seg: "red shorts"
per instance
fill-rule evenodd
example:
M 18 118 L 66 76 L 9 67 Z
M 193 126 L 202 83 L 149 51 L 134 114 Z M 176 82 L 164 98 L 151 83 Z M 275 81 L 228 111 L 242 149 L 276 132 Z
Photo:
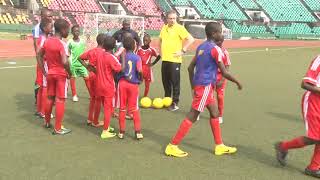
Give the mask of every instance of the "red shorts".
M 121 79 L 119 82 L 119 90 L 120 106 L 120 110 L 126 110 L 128 106 L 129 113 L 130 112 L 135 111 L 139 109 L 138 103 L 139 93 L 139 85 L 128 82 L 127 80 Z
M 67 98 L 67 90 L 68 86 L 67 79 L 65 76 L 60 75 L 56 75 L 50 74 L 51 75 L 47 75 L 47 92 L 48 96 L 55 96 L 59 98 Z
M 192 107 L 195 111 L 196 110 L 200 112 L 203 112 L 205 107 L 210 104 L 214 103 L 213 91 L 212 87 L 213 88 L 211 84 L 210 85 L 204 86 L 195 86 L 194 89 L 193 99 L 192 103 Z
M 223 94 L 226 86 L 227 81 L 226 78 L 222 84 L 223 85 L 218 88 L 216 87 L 218 86 L 215 86 L 215 90 L 217 93 L 218 94 Z M 222 79 L 222 75 L 220 74 L 218 74 L 217 77 L 216 83 L 217 83 Z
M 153 81 L 153 75 L 152 68 L 148 65 L 143 65 L 142 68 L 143 77 L 144 81 L 154 82 Z
M 89 76 L 89 80 L 90 86 L 89 91 L 90 97 L 95 97 L 96 95 L 96 77 L 95 73 L 91 72 L 90 72 Z
M 43 82 L 43 74 L 41 69 L 38 64 L 36 67 L 36 79 L 35 83 L 39 86 L 42 86 Z
M 320 96 L 307 91 L 303 96 L 302 103 L 302 111 L 305 123 L 306 133 L 307 137 L 308 137 L 315 140 L 320 140 Z

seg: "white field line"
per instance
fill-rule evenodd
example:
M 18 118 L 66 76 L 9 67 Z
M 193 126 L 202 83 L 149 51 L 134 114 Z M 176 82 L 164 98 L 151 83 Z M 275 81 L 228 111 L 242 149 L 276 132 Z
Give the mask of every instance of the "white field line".
M 31 65 L 27 66 L 12 66 L 0 67 L 0 70 L 7 69 L 15 69 L 24 68 L 28 68 L 35 67 L 35 65 Z

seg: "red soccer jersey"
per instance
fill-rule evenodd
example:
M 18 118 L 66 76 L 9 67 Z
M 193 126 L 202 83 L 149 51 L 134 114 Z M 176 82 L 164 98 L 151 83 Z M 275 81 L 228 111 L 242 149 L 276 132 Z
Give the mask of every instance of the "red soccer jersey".
M 226 66 L 230 66 L 231 64 L 229 53 L 227 50 L 228 49 L 222 48 L 221 48 L 223 52 L 223 56 L 224 55 L 222 59 L 223 64 Z M 221 72 L 219 68 L 218 71 L 218 75 L 221 75 Z
M 153 56 L 156 57 L 158 56 L 158 54 L 156 50 L 154 48 L 150 47 L 147 49 L 143 49 L 140 47 L 137 52 L 137 55 L 140 56 L 140 57 L 142 61 L 142 65 L 146 65 L 151 63 L 151 59 Z
M 96 63 L 97 59 L 99 53 L 103 53 L 106 51 L 102 48 L 97 47 L 92 49 L 91 49 L 87 51 L 80 56 L 81 59 L 89 60 L 89 64 L 95 67 L 96 67 Z
M 68 55 L 68 50 L 65 42 L 64 42 L 60 39 L 56 37 L 49 37 L 44 43 L 43 47 L 42 48 L 44 51 L 48 66 L 48 74 L 56 75 L 60 75 L 67 76 L 67 72 L 65 71 L 63 63 L 61 57 L 63 55 Z
M 96 78 L 96 95 L 98 96 L 109 97 L 113 97 L 115 94 L 115 86 L 113 72 L 120 72 L 121 68 L 121 65 L 116 57 L 108 52 L 100 52 L 97 56 L 97 60 L 96 65 L 97 69 Z
M 314 85 L 318 87 L 320 87 L 320 55 L 318 55 L 312 62 L 304 78 L 303 79 L 304 82 L 307 82 Z

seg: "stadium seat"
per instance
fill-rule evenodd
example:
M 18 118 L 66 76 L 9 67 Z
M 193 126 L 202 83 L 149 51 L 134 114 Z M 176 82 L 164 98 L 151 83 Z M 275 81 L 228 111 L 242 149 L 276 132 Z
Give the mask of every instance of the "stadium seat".
M 74 12 L 101 12 L 100 8 L 96 1 L 94 0 L 50 0 L 52 1 L 46 0 L 42 0 L 43 4 L 48 4 L 48 8 L 50 9 L 57 10 L 69 11 Z
M 141 15 L 139 14 L 154 16 L 160 16 L 161 14 L 161 13 L 154 0 L 143 0 L 145 1 L 137 0 L 123 0 L 123 2 L 127 7 L 134 15 Z
M 242 8 L 249 9 L 259 9 L 259 7 L 251 0 L 238 0 L 237 2 L 239 3 Z
M 314 11 L 320 11 L 320 2 L 317 0 L 304 0 L 307 5 Z
M 170 11 L 172 9 L 170 5 L 167 1 L 168 0 L 158 0 L 159 5 L 161 9 L 165 12 Z
M 173 5 L 178 6 L 189 6 L 190 5 L 188 1 L 189 0 L 170 0 Z

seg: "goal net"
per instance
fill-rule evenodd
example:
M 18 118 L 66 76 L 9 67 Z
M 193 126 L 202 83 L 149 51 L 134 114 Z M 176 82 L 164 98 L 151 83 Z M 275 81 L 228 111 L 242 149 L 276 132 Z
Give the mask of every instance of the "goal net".
M 83 35 L 87 44 L 87 48 L 91 48 L 96 46 L 96 37 L 99 33 L 114 34 L 118 29 L 119 31 L 122 27 L 122 22 L 125 20 L 129 20 L 131 29 L 138 33 L 139 37 L 143 39 L 144 32 L 144 28 L 145 24 L 144 17 L 135 16 L 121 15 L 108 14 L 96 13 L 87 13 L 85 14 L 84 23 Z

